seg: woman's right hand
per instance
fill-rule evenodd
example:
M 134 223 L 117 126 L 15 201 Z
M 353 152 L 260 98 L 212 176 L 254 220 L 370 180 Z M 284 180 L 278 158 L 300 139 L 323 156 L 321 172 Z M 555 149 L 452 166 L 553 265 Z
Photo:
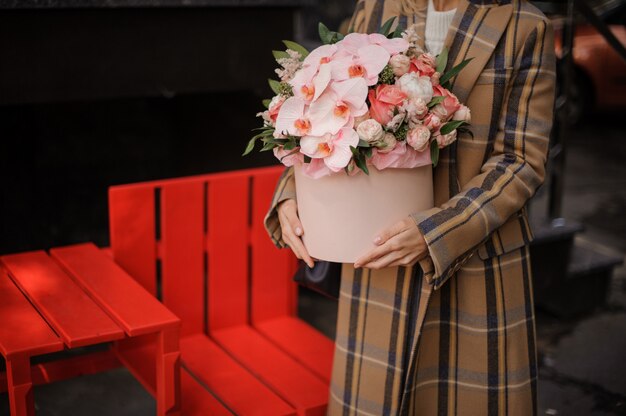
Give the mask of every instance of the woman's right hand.
M 302 259 L 310 268 L 314 267 L 314 263 L 303 244 L 301 237 L 304 233 L 297 211 L 297 204 L 295 199 L 287 199 L 279 204 L 277 208 L 278 216 L 282 231 L 283 240 L 292 250 L 298 259 Z

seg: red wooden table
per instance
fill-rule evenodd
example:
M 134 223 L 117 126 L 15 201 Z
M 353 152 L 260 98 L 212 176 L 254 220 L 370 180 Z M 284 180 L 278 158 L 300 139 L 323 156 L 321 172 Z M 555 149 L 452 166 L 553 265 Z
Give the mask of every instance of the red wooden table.
M 157 415 L 181 415 L 180 398 L 180 361 L 179 340 L 180 320 L 119 267 L 105 254 L 91 243 L 54 249 L 49 253 L 42 251 L 0 256 L 0 351 L 6 360 L 8 389 L 11 412 L 13 416 L 34 415 L 30 358 L 42 354 L 107 342 L 118 344 L 130 341 L 136 337 L 153 337 L 156 349 L 155 360 Z

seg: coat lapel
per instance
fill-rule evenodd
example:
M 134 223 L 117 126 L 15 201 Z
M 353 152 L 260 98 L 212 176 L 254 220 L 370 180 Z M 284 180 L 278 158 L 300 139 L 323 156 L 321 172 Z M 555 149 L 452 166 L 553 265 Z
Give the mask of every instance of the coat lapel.
M 491 57 L 498 42 L 506 29 L 511 17 L 513 9 L 512 4 L 505 4 L 498 6 L 479 6 L 466 0 L 461 0 L 447 36 L 445 45 L 449 49 L 448 70 L 466 59 L 472 58 L 472 60 L 452 82 L 452 90 L 461 102 L 465 102 L 478 78 Z

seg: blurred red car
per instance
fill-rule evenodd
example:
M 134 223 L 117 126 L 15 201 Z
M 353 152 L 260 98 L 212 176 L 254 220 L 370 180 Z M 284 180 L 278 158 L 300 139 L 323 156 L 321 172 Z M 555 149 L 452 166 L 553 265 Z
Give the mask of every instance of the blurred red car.
M 574 63 L 574 79 L 570 88 L 571 111 L 570 115 L 574 122 L 579 120 L 582 115 L 591 110 L 626 107 L 626 63 L 608 43 L 604 37 L 590 24 L 581 19 L 576 26 L 573 55 Z M 626 46 L 626 2 L 620 1 L 617 5 L 603 14 L 604 19 L 612 32 L 621 43 Z M 557 56 L 561 58 L 561 33 L 562 21 L 556 20 L 554 22 L 556 31 L 555 42 Z

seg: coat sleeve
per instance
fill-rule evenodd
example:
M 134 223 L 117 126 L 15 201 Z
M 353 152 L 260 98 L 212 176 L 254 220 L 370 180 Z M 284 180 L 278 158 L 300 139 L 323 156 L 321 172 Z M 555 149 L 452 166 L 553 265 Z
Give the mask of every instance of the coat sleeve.
M 272 200 L 268 212 L 265 217 L 264 222 L 265 227 L 273 243 L 279 248 L 285 248 L 286 245 L 282 237 L 282 231 L 278 217 L 277 208 L 280 203 L 288 199 L 296 199 L 296 192 L 293 167 L 287 167 L 283 172 L 276 186 Z
M 427 244 L 429 255 L 420 262 L 426 278 L 437 290 L 453 275 L 488 237 L 526 204 L 544 180 L 547 155 L 552 122 L 555 88 L 555 64 L 553 30 L 548 20 L 543 20 L 528 34 L 516 59 L 507 98 L 504 102 L 492 152 L 482 167 L 480 174 L 470 180 L 459 193 L 441 206 L 412 215 Z

